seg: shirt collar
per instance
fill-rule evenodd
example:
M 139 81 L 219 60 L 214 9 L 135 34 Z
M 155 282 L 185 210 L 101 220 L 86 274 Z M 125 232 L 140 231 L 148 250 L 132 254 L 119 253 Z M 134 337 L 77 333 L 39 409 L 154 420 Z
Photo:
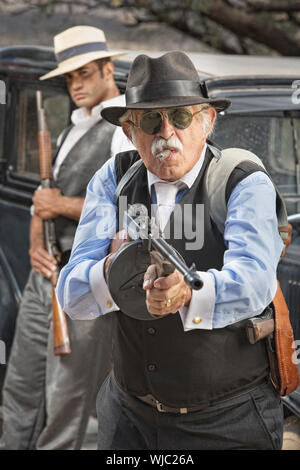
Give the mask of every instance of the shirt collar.
M 71 120 L 74 125 L 95 123 L 102 119 L 101 115 L 101 111 L 105 108 L 111 106 L 125 106 L 125 95 L 119 95 L 115 97 L 104 101 L 92 108 L 91 115 L 88 114 L 86 107 L 81 107 L 73 111 L 71 116 Z
M 170 184 L 174 183 L 172 184 L 178 183 L 178 181 L 183 183 L 190 189 L 195 181 L 202 167 L 207 147 L 207 146 L 206 142 L 202 151 L 199 159 L 192 169 L 187 173 L 179 180 L 174 182 L 170 182 Z M 147 169 L 148 181 L 148 187 L 150 195 L 151 193 L 151 188 L 154 183 L 158 182 L 162 182 L 165 180 L 162 180 L 148 170 Z

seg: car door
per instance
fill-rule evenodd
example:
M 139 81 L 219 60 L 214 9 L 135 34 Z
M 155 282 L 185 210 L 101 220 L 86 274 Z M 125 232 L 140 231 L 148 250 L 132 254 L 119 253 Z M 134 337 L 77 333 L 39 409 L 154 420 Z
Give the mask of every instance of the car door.
M 293 237 L 292 242 L 286 254 L 279 264 L 278 271 L 278 277 L 290 311 L 292 324 L 296 341 L 300 339 L 300 216 L 297 216 L 300 212 L 300 110 L 283 109 L 279 111 L 270 109 L 259 112 L 246 111 L 220 116 L 213 138 L 214 141 L 224 148 L 231 147 L 240 147 L 251 151 L 260 157 L 273 180 L 285 200 L 289 217 L 293 227 Z M 251 96 L 248 101 L 251 102 Z
M 70 100 L 63 83 L 60 85 L 49 82 L 39 82 L 36 78 L 28 76 L 2 75 L 1 79 L 5 78 L 7 97 L 6 104 L 0 106 L 0 255 L 0 343 L 2 354 L 0 358 L 0 388 L 5 372 L 5 365 L 8 359 L 14 332 L 16 317 L 23 290 L 30 270 L 29 253 L 29 235 L 30 213 L 33 192 L 39 186 L 39 159 L 37 135 L 36 91 L 41 88 L 43 95 L 43 101 L 51 134 L 52 154 L 55 155 L 56 141 L 60 133 L 69 123 L 71 105 Z

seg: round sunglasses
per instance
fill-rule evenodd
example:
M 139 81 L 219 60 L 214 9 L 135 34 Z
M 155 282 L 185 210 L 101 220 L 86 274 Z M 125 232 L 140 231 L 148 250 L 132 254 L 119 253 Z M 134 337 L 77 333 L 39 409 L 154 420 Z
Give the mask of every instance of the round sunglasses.
M 192 113 L 189 109 L 185 108 L 172 108 L 164 112 L 160 111 L 150 111 L 145 113 L 141 118 L 139 124 L 135 124 L 134 122 L 130 121 L 133 125 L 139 128 L 144 132 L 149 135 L 153 135 L 157 133 L 161 130 L 163 122 L 164 116 L 166 115 L 170 124 L 176 128 L 181 130 L 189 127 L 195 115 L 201 112 L 201 110 Z

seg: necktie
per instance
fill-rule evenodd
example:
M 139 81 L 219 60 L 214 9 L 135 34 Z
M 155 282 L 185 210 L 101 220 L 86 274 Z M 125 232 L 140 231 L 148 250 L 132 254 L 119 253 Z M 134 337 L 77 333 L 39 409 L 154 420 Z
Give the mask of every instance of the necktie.
M 157 199 L 157 209 L 156 218 L 159 225 L 161 231 L 163 231 L 169 219 L 171 214 L 174 209 L 176 197 L 179 188 L 176 183 L 161 182 L 154 183 Z

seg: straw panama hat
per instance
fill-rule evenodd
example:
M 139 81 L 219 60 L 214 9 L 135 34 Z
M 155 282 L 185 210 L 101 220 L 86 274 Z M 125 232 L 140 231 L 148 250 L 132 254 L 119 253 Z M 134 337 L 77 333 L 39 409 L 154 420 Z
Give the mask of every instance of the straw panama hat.
M 103 31 L 95 27 L 87 26 L 76 26 L 68 29 L 55 36 L 54 37 L 54 50 L 58 64 L 57 68 L 40 77 L 40 80 L 48 79 L 78 69 L 86 64 L 95 60 L 109 57 L 114 58 L 126 54 L 126 52 L 116 51 L 112 52 L 107 49 L 106 39 Z

